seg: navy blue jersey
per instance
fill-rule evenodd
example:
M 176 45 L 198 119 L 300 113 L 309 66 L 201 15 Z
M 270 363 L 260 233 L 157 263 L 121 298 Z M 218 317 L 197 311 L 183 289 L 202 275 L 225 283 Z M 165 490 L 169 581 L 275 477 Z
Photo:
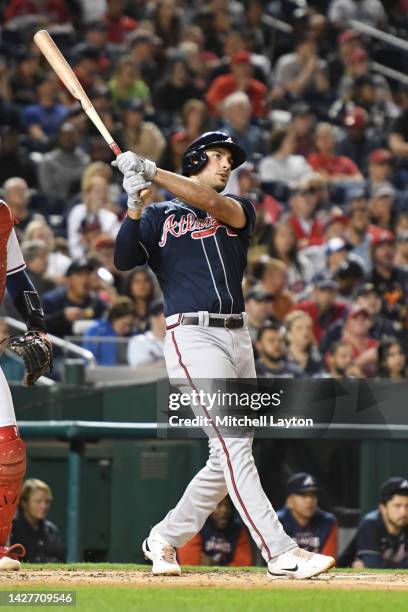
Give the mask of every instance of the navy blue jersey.
M 408 527 L 401 530 L 399 534 L 395 535 L 389 534 L 386 528 L 379 510 L 374 510 L 365 516 L 359 526 L 356 535 L 356 549 L 357 557 L 361 559 L 366 567 L 381 568 L 408 568 Z
M 116 246 L 115 261 L 120 266 L 125 259 L 120 250 L 133 250 L 133 259 L 130 265 L 140 265 L 147 262 L 156 275 L 163 293 L 165 315 L 169 316 L 176 313 L 205 311 L 225 314 L 242 313 L 245 309 L 242 288 L 242 281 L 247 259 L 247 252 L 256 217 L 255 209 L 249 199 L 229 195 L 243 206 L 247 222 L 243 229 L 232 228 L 214 218 L 207 212 L 196 208 L 176 199 L 152 205 L 145 209 L 139 222 L 126 218 L 118 235 Z M 129 266 L 129 259 L 124 265 Z
M 337 521 L 334 515 L 318 508 L 307 525 L 303 527 L 298 524 L 289 508 L 286 506 L 277 512 L 278 517 L 286 533 L 295 540 L 299 547 L 314 553 L 318 553 L 324 551 L 324 554 L 333 554 L 333 551 L 329 552 L 323 549 L 328 542 L 330 535 L 333 539 L 333 531 L 337 530 Z

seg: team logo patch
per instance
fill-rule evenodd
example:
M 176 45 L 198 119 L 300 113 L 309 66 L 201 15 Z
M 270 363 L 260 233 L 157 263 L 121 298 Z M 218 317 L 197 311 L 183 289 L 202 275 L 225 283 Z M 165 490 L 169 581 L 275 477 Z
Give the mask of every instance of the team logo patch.
M 237 236 L 237 233 L 233 231 L 233 229 L 210 216 L 203 219 L 199 219 L 192 214 L 181 215 L 180 220 L 176 220 L 176 215 L 172 214 L 167 217 L 163 226 L 163 232 L 159 244 L 160 247 L 165 247 L 167 240 L 169 234 L 176 238 L 183 236 L 188 233 L 191 233 L 191 238 L 196 240 L 209 237 L 215 235 L 219 228 L 225 228 L 227 232 L 228 236 Z

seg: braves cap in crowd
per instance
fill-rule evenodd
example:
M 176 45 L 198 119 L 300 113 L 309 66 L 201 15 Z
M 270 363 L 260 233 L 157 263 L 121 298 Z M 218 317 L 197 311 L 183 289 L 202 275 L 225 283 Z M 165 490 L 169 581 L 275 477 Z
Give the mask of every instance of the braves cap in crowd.
M 401 477 L 391 477 L 382 484 L 380 494 L 380 501 L 385 502 L 389 501 L 395 494 L 408 495 L 408 479 Z
M 317 492 L 319 489 L 315 477 L 308 473 L 301 472 L 295 474 L 288 479 L 287 486 L 287 491 L 288 495 L 301 493 L 308 492 Z

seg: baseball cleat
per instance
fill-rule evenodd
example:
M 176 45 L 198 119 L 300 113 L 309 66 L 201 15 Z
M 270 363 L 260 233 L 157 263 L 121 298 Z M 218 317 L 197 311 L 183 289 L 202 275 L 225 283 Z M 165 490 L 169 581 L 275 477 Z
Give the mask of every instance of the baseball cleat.
M 17 571 L 21 569 L 21 564 L 17 557 L 21 557 L 25 556 L 26 552 L 25 548 L 20 544 L 15 544 L 9 547 L 5 546 L 0 546 L 0 571 Z
M 268 562 L 267 574 L 271 578 L 285 577 L 295 579 L 308 579 L 325 572 L 335 565 L 335 561 L 334 557 L 309 552 L 300 548 L 294 548 L 280 555 L 273 561 Z
M 143 543 L 142 548 L 146 559 L 152 561 L 153 566 L 151 571 L 155 575 L 181 575 L 181 569 L 177 561 L 176 554 L 176 549 L 165 541 L 162 537 L 155 533 L 146 538 Z

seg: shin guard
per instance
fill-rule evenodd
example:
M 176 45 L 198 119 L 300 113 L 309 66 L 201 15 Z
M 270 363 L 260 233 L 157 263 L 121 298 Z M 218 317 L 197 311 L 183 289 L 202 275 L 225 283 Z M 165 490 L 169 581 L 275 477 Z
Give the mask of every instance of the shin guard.
M 26 469 L 26 450 L 25 445 L 19 436 L 17 425 L 0 426 L 0 547 L 6 546 L 10 533 L 13 519 L 15 515 L 19 501 L 21 488 Z

